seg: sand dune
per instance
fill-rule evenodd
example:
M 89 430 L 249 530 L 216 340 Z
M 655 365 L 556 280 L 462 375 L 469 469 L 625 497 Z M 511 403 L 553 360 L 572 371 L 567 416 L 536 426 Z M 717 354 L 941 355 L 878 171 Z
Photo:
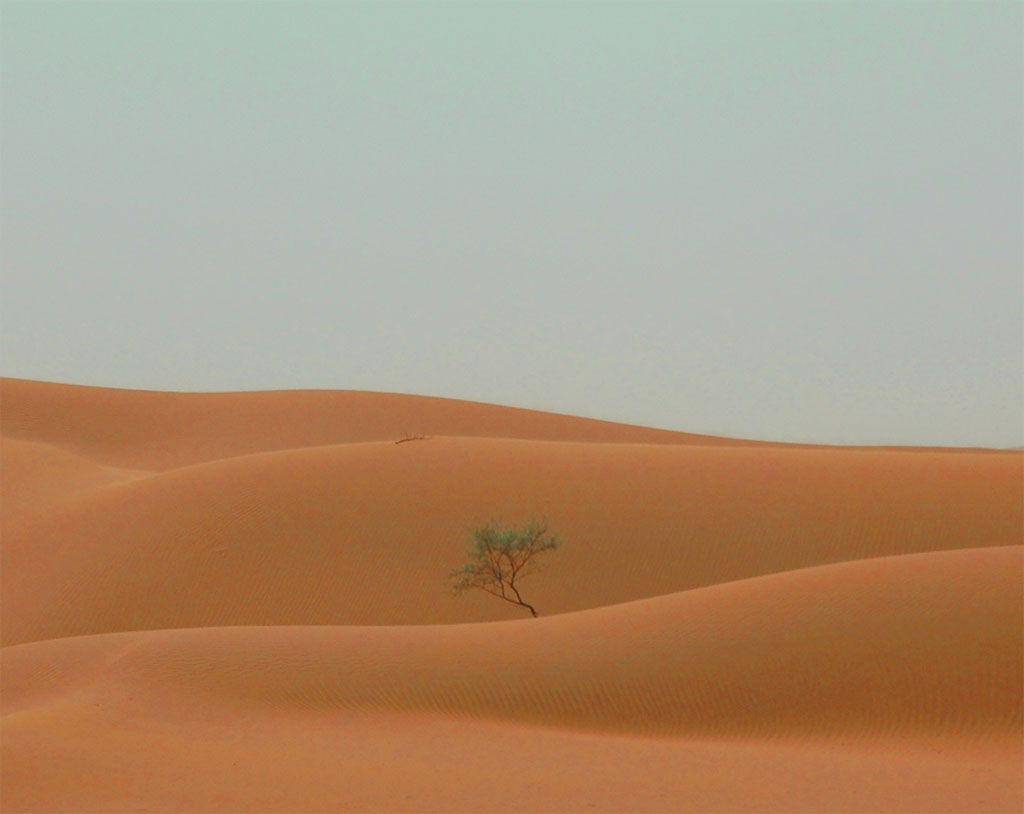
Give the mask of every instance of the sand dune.
M 53 443 L 100 462 L 119 467 L 158 470 L 266 451 L 370 441 L 394 441 L 412 434 L 603 442 L 736 444 L 747 445 L 755 442 L 661 430 L 536 411 L 450 399 L 358 391 L 271 391 L 244 393 L 171 393 L 88 387 L 5 378 L 0 379 L 0 414 L 6 436 Z
M 192 711 L 178 710 L 178 722 L 150 721 L 142 711 L 112 709 L 94 702 L 66 706 L 48 715 L 6 723 L 4 810 L 44 812 L 288 812 L 552 812 L 654 812 L 702 814 L 744 812 L 898 812 L 909 814 L 1017 814 L 1022 796 L 1018 754 L 957 746 L 957 742 L 844 744 L 656 739 L 614 736 L 433 716 L 344 713 L 309 715 L 272 714 L 208 721 Z
M 0 380 L 2 491 L 2 807 L 4 811 L 1019 811 L 1024 804 L 1020 764 L 1024 597 L 1024 453 L 1006 451 L 816 447 L 718 439 L 442 399 L 353 392 L 170 394 L 90 388 Z M 447 596 L 443 576 L 462 561 L 468 527 L 490 519 L 518 520 L 546 514 L 565 543 L 523 587 L 543 615 L 536 621 L 486 595 Z M 407 431 L 432 437 L 395 445 Z
M 79 492 L 92 490 L 118 482 L 144 476 L 148 473 L 105 466 L 56 446 L 46 443 L 23 441 L 0 436 L 0 461 L 4 462 L 0 476 L 0 496 L 7 518 L 33 517 L 58 507 L 70 497 Z
M 268 391 L 233 393 L 174 393 L 90 387 L 0 377 L 0 417 L 5 437 L 47 442 L 113 467 L 157 471 L 260 452 L 371 441 L 395 441 L 410 435 L 500 438 L 608 443 L 688 444 L 726 446 L 816 447 L 678 432 L 538 411 L 443 398 L 359 391 Z M 978 450 L 944 449 L 946 455 Z
M 96 692 L 95 675 L 140 698 L 178 694 L 203 706 L 233 708 L 239 703 L 279 708 L 348 709 L 454 714 L 578 728 L 644 733 L 767 736 L 912 733 L 1013 735 L 1021 727 L 1022 666 L 1020 662 L 1024 548 L 1017 546 L 898 556 L 806 569 L 538 620 L 445 626 L 353 627 L 238 627 L 153 631 L 51 640 L 6 649 L 4 707 L 25 709 L 24 693 L 54 705 L 64 696 Z M 41 685 L 38 678 L 48 665 L 60 672 Z
M 571 443 L 494 439 L 435 438 L 421 442 L 352 444 L 246 456 L 171 471 L 160 476 L 116 482 L 29 522 L 5 517 L 3 642 L 7 643 L 128 629 L 244 624 L 423 624 L 516 618 L 521 611 L 481 595 L 454 600 L 444 594 L 443 576 L 461 561 L 469 527 L 492 517 L 520 519 L 545 513 L 568 544 L 528 586 L 543 613 L 561 613 L 812 565 L 891 554 L 1020 543 L 1021 515 L 1016 460 L 1006 455 L 837 451 L 833 450 Z
M 4 648 L 5 761 L 8 789 L 27 774 L 56 777 L 36 803 L 75 799 L 72 780 L 83 764 L 100 777 L 123 776 L 129 767 L 126 781 L 146 806 L 174 810 L 173 775 L 188 763 L 183 728 L 203 733 L 199 778 L 192 780 L 187 807 L 215 811 L 219 784 L 236 785 L 238 773 L 227 768 L 228 757 L 266 762 L 268 747 L 253 732 L 278 738 L 283 730 L 296 743 L 271 770 L 278 783 L 307 775 L 305 810 L 322 810 L 330 799 L 360 808 L 335 774 L 349 762 L 356 728 L 381 737 L 381 729 L 401 732 L 377 747 L 389 755 L 396 741 L 416 750 L 420 760 L 439 730 L 465 750 L 467 740 L 486 752 L 510 735 L 533 757 L 500 764 L 552 782 L 551 765 L 604 760 L 615 764 L 603 795 L 589 792 L 599 810 L 628 810 L 629 779 L 657 788 L 662 799 L 646 799 L 650 810 L 722 810 L 705 808 L 701 800 L 732 798 L 743 810 L 827 810 L 820 790 L 809 799 L 806 787 L 777 809 L 765 805 L 765 785 L 793 784 L 793 772 L 816 765 L 864 804 L 878 793 L 877 779 L 864 770 L 901 766 L 903 810 L 1012 810 L 1021 755 L 1016 738 L 1021 728 L 1021 546 L 932 553 L 825 566 L 539 620 L 450 626 L 254 628 L 254 627 L 152 631 L 53 640 Z M 479 777 L 461 777 L 458 796 L 434 783 L 405 786 L 413 802 L 391 800 L 396 809 L 416 810 L 426 787 L 434 796 L 436 808 L 419 810 L 477 810 L 489 798 Z M 758 773 L 740 794 L 728 788 L 736 779 L 720 774 L 726 766 L 750 775 L 749 760 L 787 776 L 784 781 Z M 91 791 L 94 810 L 119 810 L 125 779 L 118 786 Z M 63 746 L 56 759 L 37 747 L 40 732 Z M 694 797 L 693 761 L 713 764 Z M 585 810 L 547 797 L 531 810 Z M 965 773 L 997 784 L 981 794 Z M 536 765 L 538 748 L 551 762 L 547 770 Z M 672 735 L 672 740 L 646 741 L 636 735 Z M 513 810 L 508 800 L 483 810 Z M 153 756 L 140 764 L 136 750 L 145 749 Z M 927 792 L 910 784 L 928 777 Z M 523 724 L 545 725 L 544 731 L 524 730 Z

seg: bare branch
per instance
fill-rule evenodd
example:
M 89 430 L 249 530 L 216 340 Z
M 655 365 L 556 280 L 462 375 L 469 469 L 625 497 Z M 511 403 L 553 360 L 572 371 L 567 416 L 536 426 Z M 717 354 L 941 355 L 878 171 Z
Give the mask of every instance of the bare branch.
M 410 434 L 407 432 L 404 436 L 393 443 L 399 444 L 411 441 L 422 440 L 428 440 L 429 437 L 421 434 Z

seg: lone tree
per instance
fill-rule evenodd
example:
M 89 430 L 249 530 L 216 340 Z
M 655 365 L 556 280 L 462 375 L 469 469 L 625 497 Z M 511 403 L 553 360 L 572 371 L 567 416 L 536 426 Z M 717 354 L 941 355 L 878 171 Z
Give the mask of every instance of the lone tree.
M 531 521 L 521 529 L 513 526 L 505 527 L 496 523 L 489 523 L 472 531 L 473 545 L 468 554 L 469 563 L 449 574 L 449 579 L 453 581 L 453 591 L 457 595 L 471 588 L 478 588 L 511 603 L 526 608 L 534 618 L 538 616 L 537 610 L 523 599 L 517 587 L 517 580 L 532 569 L 526 569 L 536 555 L 558 547 L 559 541 L 548 534 L 547 522 Z

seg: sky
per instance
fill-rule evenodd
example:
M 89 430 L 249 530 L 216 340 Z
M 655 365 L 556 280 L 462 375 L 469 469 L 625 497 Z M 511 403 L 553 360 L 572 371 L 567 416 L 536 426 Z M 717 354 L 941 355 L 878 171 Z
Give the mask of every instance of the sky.
M 0 373 L 21 378 L 157 390 L 360 389 L 463 398 L 687 431 L 780 441 L 1006 447 L 1024 444 L 1024 6 L 1016 2 L 520 2 L 4 2 L 0 19 Z

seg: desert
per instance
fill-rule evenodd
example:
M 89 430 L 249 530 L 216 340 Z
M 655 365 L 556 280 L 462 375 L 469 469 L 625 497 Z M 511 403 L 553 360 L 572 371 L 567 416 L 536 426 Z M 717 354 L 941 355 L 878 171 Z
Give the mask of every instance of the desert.
M 287 0 L 0 0 L 0 814 L 1024 814 L 1024 3 L 764 0 Z
M 449 811 L 802 811 L 1013 812 L 1024 804 L 1022 777 L 1022 452 L 990 449 L 815 446 L 708 437 L 464 401 L 356 391 L 163 393 L 6 379 L 2 380 L 2 804 L 8 812 Z M 451 597 L 444 576 L 464 558 L 469 528 L 490 520 L 520 521 L 544 515 L 565 543 L 523 582 L 540 618 L 479 591 Z

